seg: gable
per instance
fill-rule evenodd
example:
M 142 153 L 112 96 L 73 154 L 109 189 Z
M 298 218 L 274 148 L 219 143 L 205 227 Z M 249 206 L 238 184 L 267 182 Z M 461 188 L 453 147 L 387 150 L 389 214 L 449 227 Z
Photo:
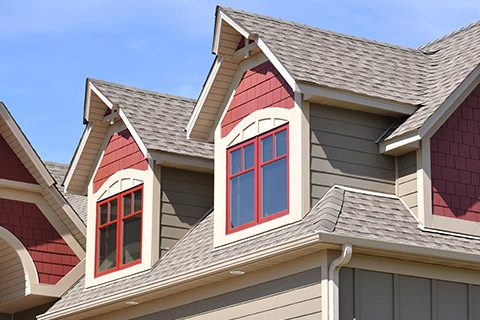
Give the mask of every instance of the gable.
M 237 87 L 233 98 L 221 123 L 221 134 L 224 138 L 241 120 L 254 111 L 270 107 L 277 107 L 289 109 L 294 106 L 293 90 L 291 88 L 269 60 L 257 66 L 245 71 Z
M 480 221 L 480 202 L 479 198 L 480 192 L 480 85 L 469 96 L 443 124 L 432 137 L 430 141 L 431 147 L 431 162 L 432 202 L 432 214 L 472 221 Z
M 1 156 L 0 161 L 0 179 L 12 180 L 22 182 L 37 184 L 37 182 L 26 168 L 18 157 L 10 147 L 3 137 L 0 134 L 0 152 Z
M 104 152 L 97 170 L 93 179 L 93 191 L 96 192 L 110 176 L 121 170 L 129 169 L 147 170 L 148 163 L 140 149 L 128 129 L 126 129 L 118 133 L 113 134 L 110 138 Z

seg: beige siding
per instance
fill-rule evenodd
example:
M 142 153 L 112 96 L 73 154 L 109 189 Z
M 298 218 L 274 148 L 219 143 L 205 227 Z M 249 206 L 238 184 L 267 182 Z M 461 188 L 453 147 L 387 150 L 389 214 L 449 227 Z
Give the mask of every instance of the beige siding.
M 213 206 L 213 174 L 194 172 L 172 168 L 162 167 L 161 172 L 161 218 L 160 243 L 162 255 L 176 243 L 200 218 L 204 216 L 209 209 Z
M 261 320 L 270 319 L 321 319 L 321 290 L 320 277 L 321 273 L 319 268 L 305 271 L 224 294 L 167 310 L 137 318 L 137 320 L 170 319 L 188 319 L 192 320 L 223 319 Z
M 321 198 L 332 185 L 336 184 L 382 192 L 395 193 L 395 161 L 393 157 L 381 155 L 376 141 L 387 128 L 391 125 L 392 119 L 387 117 L 351 110 L 320 105 L 312 105 L 310 109 L 311 141 L 311 179 L 312 205 Z
M 26 281 L 21 261 L 16 252 L 6 241 L 0 239 L 0 304 L 25 295 L 26 285 Z
M 417 216 L 417 209 L 418 205 L 417 196 L 416 157 L 416 151 L 408 154 L 398 157 L 397 162 L 398 178 L 397 182 L 398 188 L 398 195 L 412 211 Z

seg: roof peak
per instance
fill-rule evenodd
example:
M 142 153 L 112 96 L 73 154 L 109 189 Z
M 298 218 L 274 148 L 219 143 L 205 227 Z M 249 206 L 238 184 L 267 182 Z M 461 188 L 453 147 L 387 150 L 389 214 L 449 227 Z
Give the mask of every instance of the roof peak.
M 191 102 L 196 102 L 196 99 L 165 93 L 152 90 L 144 89 L 129 85 L 97 79 L 91 78 L 90 77 L 86 80 L 95 84 L 95 81 L 96 82 L 118 87 L 123 89 L 135 91 L 147 94 L 150 94 L 158 96 L 162 96 L 167 98 L 171 98 Z
M 365 38 L 367 37 L 356 36 L 336 31 L 334 31 L 293 21 L 284 19 L 251 12 L 243 10 L 230 7 L 217 6 L 228 14 L 228 11 L 245 14 L 268 20 L 273 21 L 280 23 L 289 24 L 304 28 L 310 29 L 327 34 L 333 35 L 349 39 L 354 41 L 365 42 L 395 49 L 417 53 L 421 54 L 422 52 L 416 48 L 412 48 L 390 43 L 383 41 L 371 39 Z

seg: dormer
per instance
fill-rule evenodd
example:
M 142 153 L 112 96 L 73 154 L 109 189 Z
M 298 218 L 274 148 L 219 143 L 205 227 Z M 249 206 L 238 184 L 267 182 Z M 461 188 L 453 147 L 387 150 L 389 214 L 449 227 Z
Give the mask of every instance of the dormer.
M 88 78 L 86 89 L 85 120 L 86 128 L 65 180 L 65 187 L 69 192 L 87 195 L 88 199 L 86 278 L 87 287 L 110 281 L 150 269 L 188 230 L 211 206 L 210 178 L 213 165 L 211 147 L 207 144 L 186 141 L 183 130 L 193 104 L 192 100 L 157 93 Z M 203 190 L 192 199 L 186 198 L 182 204 L 178 203 L 178 199 L 186 196 L 183 190 L 171 191 L 172 186 L 178 188 L 179 184 L 188 191 L 204 184 Z
M 217 11 L 213 47 L 216 57 L 187 128 L 187 136 L 192 140 L 213 142 L 215 146 L 215 202 L 214 245 L 218 247 L 296 222 L 302 219 L 331 186 L 338 184 L 356 187 L 366 186 L 375 191 L 395 193 L 395 161 L 393 157 L 379 155 L 377 141 L 386 130 L 400 118 L 413 113 L 417 108 L 407 98 L 401 101 L 366 94 L 347 90 L 349 72 L 340 72 L 338 81 L 345 84 L 335 86 L 327 85 L 329 78 L 307 79 L 311 68 L 317 68 L 316 74 L 331 66 L 332 62 L 319 59 L 314 63 L 303 57 L 296 61 L 296 54 L 286 52 L 297 45 L 280 44 L 272 40 L 273 33 L 288 34 L 289 23 L 276 20 L 267 25 L 261 17 L 240 11 L 218 7 Z M 336 123 L 349 123 L 343 128 L 335 128 L 327 139 L 331 145 L 336 140 L 339 147 L 334 156 L 327 155 L 331 149 L 316 130 L 330 130 Z M 341 148 L 356 149 L 346 154 L 361 157 L 356 165 L 357 159 L 349 160 L 352 164 L 346 170 L 334 168 L 342 153 Z M 354 138 L 354 130 L 363 130 L 358 140 Z M 316 28 L 311 33 L 312 37 L 324 33 Z M 358 88 L 370 93 L 357 78 Z M 328 41 L 332 34 L 326 34 L 324 41 Z M 341 130 L 351 131 L 344 137 Z M 304 33 L 308 27 L 298 26 Z M 332 114 L 331 120 L 321 118 Z M 316 128 L 318 124 L 329 127 Z M 293 42 L 299 39 L 287 38 Z

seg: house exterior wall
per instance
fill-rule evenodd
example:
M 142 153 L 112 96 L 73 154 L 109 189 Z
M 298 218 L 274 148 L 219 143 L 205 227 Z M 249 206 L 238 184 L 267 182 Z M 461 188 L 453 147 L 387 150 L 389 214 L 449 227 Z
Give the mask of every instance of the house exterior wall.
M 10 147 L 5 139 L 0 135 L 0 152 L 1 156 L 0 171 L 0 179 L 11 180 L 28 183 L 37 184 L 37 182 L 30 173 L 25 167 L 15 153 Z
M 148 163 L 140 149 L 134 140 L 127 128 L 125 130 L 115 133 L 111 136 L 107 145 L 103 153 L 102 159 L 93 179 L 93 188 L 95 193 L 100 188 L 105 181 L 115 173 L 121 170 L 131 168 L 141 170 L 146 170 L 148 166 Z
M 477 87 L 446 121 L 442 125 L 430 139 L 431 165 L 432 202 L 432 214 L 435 215 L 471 221 L 480 221 L 480 203 L 478 199 L 480 191 L 480 87 Z
M 340 272 L 340 320 L 366 319 L 371 320 L 387 320 L 391 319 L 404 320 L 475 320 L 480 319 L 480 286 L 464 283 L 440 280 L 382 272 L 371 271 L 359 269 L 343 268 Z
M 417 170 L 417 159 L 416 152 L 413 152 L 397 157 L 397 194 L 404 202 L 411 211 L 418 217 L 418 203 Z
M 21 260 L 13 247 L 9 245 L 6 241 L 0 238 L 0 304 L 9 300 L 24 296 L 26 292 L 27 280 L 23 270 Z
M 238 85 L 236 88 L 235 93 L 221 124 L 221 132 L 223 138 L 247 115 L 257 110 L 270 107 L 293 108 L 294 104 L 294 99 L 292 90 L 270 61 L 266 61 L 244 72 Z
M 202 218 L 213 205 L 213 174 L 202 173 L 172 168 L 161 167 L 161 177 L 160 236 L 160 248 L 162 256 L 194 225 Z
M 311 192 L 311 205 L 315 204 L 326 192 L 329 188 L 335 184 L 388 193 L 395 193 L 395 161 L 393 157 L 379 154 L 376 141 L 390 125 L 393 119 L 387 117 L 352 110 L 321 105 L 311 104 L 310 109 L 311 166 L 310 170 Z
M 49 284 L 55 284 L 73 268 L 79 263 L 79 259 L 56 230 L 50 223 L 36 204 L 13 200 L 0 198 L 0 225 L 9 231 L 22 242 L 32 259 L 36 267 L 38 274 L 40 283 Z

